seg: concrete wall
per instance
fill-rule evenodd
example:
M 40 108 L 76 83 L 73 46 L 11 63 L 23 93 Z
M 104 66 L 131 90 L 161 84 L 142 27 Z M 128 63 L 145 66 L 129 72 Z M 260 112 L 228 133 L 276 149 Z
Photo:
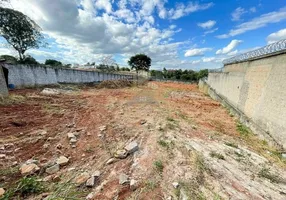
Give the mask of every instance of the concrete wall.
M 285 148 L 286 148 L 286 53 L 251 61 L 226 65 L 224 68 L 223 73 L 210 73 L 207 82 L 210 87 L 218 94 L 225 99 L 234 107 L 240 110 L 251 120 L 266 132 L 273 137 L 273 139 Z
M 99 72 L 68 69 L 57 69 L 46 67 L 40 66 L 18 65 L 11 65 L 5 64 L 5 66 L 9 71 L 9 84 L 14 84 L 16 88 L 29 87 L 61 83 L 94 83 L 106 80 L 128 79 L 132 79 L 132 75 L 127 75 L 111 74 Z
M 0 65 L 0 96 L 7 96 L 8 94 L 7 86 L 6 83 L 2 67 Z

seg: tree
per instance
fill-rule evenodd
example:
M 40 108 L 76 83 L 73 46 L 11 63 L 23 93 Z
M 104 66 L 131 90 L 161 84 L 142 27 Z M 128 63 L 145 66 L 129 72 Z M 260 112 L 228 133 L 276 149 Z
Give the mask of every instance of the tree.
M 0 35 L 5 38 L 8 43 L 18 52 L 20 61 L 24 61 L 24 55 L 27 50 L 33 48 L 38 48 L 45 45 L 43 41 L 43 36 L 41 33 L 41 28 L 32 20 L 28 17 L 22 13 L 13 9 L 0 7 Z
M 59 61 L 51 59 L 47 59 L 45 62 L 45 65 L 48 65 L 57 67 L 62 66 L 62 63 Z
M 144 54 L 138 54 L 136 55 L 131 57 L 129 61 L 128 62 L 129 66 L 130 64 L 131 69 L 135 69 L 137 74 L 137 85 L 138 83 L 138 74 L 139 70 L 148 71 L 149 71 L 149 69 L 151 65 L 151 60 L 152 62 L 151 58 Z

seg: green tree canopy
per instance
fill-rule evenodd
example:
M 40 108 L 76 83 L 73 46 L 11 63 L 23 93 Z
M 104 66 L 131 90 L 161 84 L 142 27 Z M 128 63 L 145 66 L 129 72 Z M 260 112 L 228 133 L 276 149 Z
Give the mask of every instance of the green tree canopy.
M 32 20 L 21 12 L 8 8 L 0 7 L 0 35 L 18 52 L 20 61 L 24 61 L 24 55 L 27 50 L 33 48 L 38 48 L 44 46 L 43 37 L 41 33 L 41 28 Z
M 138 74 L 139 69 L 140 70 L 147 71 L 149 71 L 149 69 L 151 65 L 151 60 L 152 62 L 151 58 L 144 54 L 138 54 L 136 55 L 131 57 L 129 61 L 128 62 L 129 66 L 130 64 L 131 69 L 135 69 Z
M 56 66 L 57 67 L 58 66 L 62 66 L 62 63 L 59 61 L 51 59 L 47 59 L 45 62 L 45 65 Z

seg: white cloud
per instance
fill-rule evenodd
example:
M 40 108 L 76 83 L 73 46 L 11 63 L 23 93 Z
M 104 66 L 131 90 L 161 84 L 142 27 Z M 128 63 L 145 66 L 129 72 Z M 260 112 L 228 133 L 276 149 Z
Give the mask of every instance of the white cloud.
M 216 21 L 212 20 L 208 20 L 210 21 L 207 21 L 203 23 L 198 23 L 197 25 L 202 28 L 205 29 L 211 29 L 216 23 Z
M 251 7 L 249 11 L 253 13 L 257 12 L 257 11 L 256 7 Z
M 278 31 L 269 35 L 267 38 L 267 43 L 269 44 L 274 43 L 280 40 L 285 39 L 286 39 L 286 29 L 282 29 Z
M 264 14 L 259 17 L 253 19 L 247 22 L 241 24 L 237 26 L 236 27 L 235 29 L 231 29 L 229 32 L 229 33 L 217 36 L 219 38 L 227 38 L 242 34 L 249 31 L 254 30 L 267 26 L 268 24 L 275 23 L 285 20 L 286 20 L 286 6 L 278 11 L 272 12 L 265 14 Z
M 204 63 L 208 62 L 212 62 L 216 60 L 216 58 L 214 57 L 204 57 L 203 59 L 202 57 L 202 62 L 206 62 Z
M 239 21 L 240 20 L 242 15 L 248 12 L 243 8 L 239 7 L 238 8 L 237 7 L 231 15 L 232 15 L 232 21 Z
M 213 49 L 211 48 L 197 48 L 195 49 L 190 49 L 185 52 L 185 57 L 190 57 L 199 56 L 203 56 L 205 52 L 210 51 Z
M 234 11 L 233 11 L 231 15 L 232 17 L 232 21 L 240 21 L 242 16 L 243 15 L 249 13 L 255 13 L 257 11 L 256 8 L 257 7 L 252 7 L 248 10 L 245 9 L 241 7 L 236 8 Z
M 204 32 L 204 36 L 207 36 L 205 35 L 210 34 L 215 32 L 219 29 L 218 28 L 214 28 L 214 29 L 207 31 Z
M 240 40 L 232 40 L 227 46 L 222 49 L 219 49 L 216 53 L 217 55 L 222 54 L 227 54 L 231 52 L 233 50 L 241 43 L 243 42 Z
M 169 10 L 165 10 L 162 12 L 167 14 L 163 15 L 162 13 L 162 16 L 168 16 L 168 18 L 173 19 L 178 19 L 191 13 L 196 12 L 201 10 L 205 10 L 208 9 L 214 5 L 213 3 L 201 4 L 190 2 L 186 5 L 181 3 L 176 5 L 176 8 L 173 8 Z M 160 14 L 159 16 L 161 17 Z

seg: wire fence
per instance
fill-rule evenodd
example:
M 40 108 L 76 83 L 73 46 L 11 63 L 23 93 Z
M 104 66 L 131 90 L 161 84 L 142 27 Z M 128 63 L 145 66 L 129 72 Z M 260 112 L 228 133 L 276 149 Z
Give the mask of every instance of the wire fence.
M 231 58 L 224 60 L 223 63 L 224 65 L 236 63 L 246 61 L 255 59 L 270 55 L 279 53 L 286 52 L 286 39 L 280 41 L 266 46 L 259 49 L 247 52 Z

